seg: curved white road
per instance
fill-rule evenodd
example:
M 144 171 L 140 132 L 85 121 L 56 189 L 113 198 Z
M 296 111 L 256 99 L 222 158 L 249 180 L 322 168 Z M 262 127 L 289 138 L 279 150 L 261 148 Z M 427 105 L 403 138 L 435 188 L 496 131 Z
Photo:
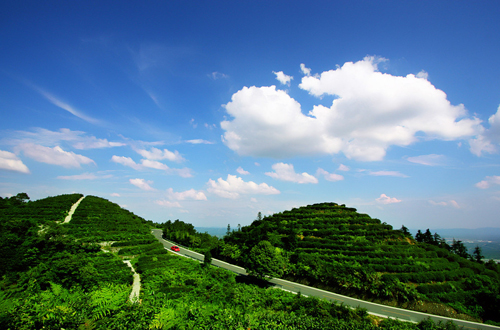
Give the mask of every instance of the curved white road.
M 74 213 L 76 209 L 84 198 L 86 197 L 84 196 L 77 201 L 77 202 L 73 204 L 70 210 L 63 223 L 69 223 L 71 220 Z
M 131 269 L 133 273 L 133 285 L 132 290 L 129 296 L 129 301 L 133 303 L 135 303 L 139 302 L 139 296 L 141 287 L 140 278 L 139 274 L 135 272 L 135 270 L 131 264 L 132 263 L 128 260 L 123 260 L 124 263 L 128 265 Z
M 361 307 L 367 309 L 368 313 L 378 316 L 398 319 L 402 321 L 419 322 L 425 319 L 430 318 L 436 322 L 440 321 L 444 323 L 451 321 L 464 329 L 475 329 L 479 330 L 488 329 L 500 329 L 500 327 L 479 323 L 461 320 L 414 311 L 383 305 L 357 299 L 308 286 L 280 279 L 274 278 L 268 281 L 275 285 L 275 286 L 284 290 L 303 294 L 309 296 L 314 296 L 319 298 L 337 302 L 353 307 Z M 241 275 L 248 275 L 244 268 L 213 258 L 211 264 L 223 268 L 227 269 Z M 204 255 L 179 246 L 181 251 L 178 254 L 200 261 L 204 261 Z M 152 234 L 163 244 L 166 249 L 170 250 L 170 247 L 178 244 L 162 239 L 162 230 L 158 229 L 153 229 Z

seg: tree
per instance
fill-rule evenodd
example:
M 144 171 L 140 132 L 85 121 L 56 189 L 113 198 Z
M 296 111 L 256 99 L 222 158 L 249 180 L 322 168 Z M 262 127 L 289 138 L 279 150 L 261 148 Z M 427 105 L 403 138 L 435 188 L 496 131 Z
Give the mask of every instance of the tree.
M 454 238 L 450 250 L 451 252 L 458 255 L 459 256 L 464 258 L 468 258 L 469 256 L 468 252 L 467 254 L 467 249 L 464 244 L 460 240 L 456 241 Z
M 482 255 L 482 250 L 477 244 L 472 255 L 473 260 L 479 263 L 483 263 L 482 260 L 484 257 L 484 255 Z
M 230 224 L 228 224 L 226 234 L 228 237 L 231 233 L 231 229 Z
M 407 237 L 412 237 L 411 233 L 410 232 L 407 227 L 406 227 L 403 225 L 400 230 L 406 238 Z
M 204 267 L 208 267 L 211 264 L 212 258 L 211 252 L 209 250 L 204 253 L 204 260 L 203 265 Z
M 248 262 L 248 266 L 247 271 L 251 274 L 256 276 L 260 278 L 265 278 L 267 274 L 267 276 L 275 277 L 279 277 L 283 275 L 283 269 L 285 262 L 280 250 L 271 245 L 270 241 L 263 240 L 251 249 Z
M 416 235 L 415 238 L 417 242 L 423 242 L 423 235 L 421 231 L 422 230 L 418 230 Z
M 434 241 L 433 235 L 432 234 L 428 228 L 423 235 L 423 242 L 430 244 L 432 244 Z

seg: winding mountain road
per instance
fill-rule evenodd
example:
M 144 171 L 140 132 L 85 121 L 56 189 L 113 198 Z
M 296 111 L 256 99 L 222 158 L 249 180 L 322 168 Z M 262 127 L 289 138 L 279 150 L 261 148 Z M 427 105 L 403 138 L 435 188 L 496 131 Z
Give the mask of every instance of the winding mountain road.
M 357 299 L 304 285 L 276 278 L 273 278 L 268 281 L 273 284 L 278 288 L 296 293 L 300 293 L 304 295 L 317 297 L 319 298 L 337 302 L 353 307 L 359 307 L 367 309 L 368 313 L 378 316 L 392 318 L 412 322 L 418 322 L 430 318 L 436 322 L 443 322 L 452 321 L 456 324 L 464 329 L 475 329 L 479 330 L 490 329 L 500 329 L 500 327 L 479 323 L 461 320 L 414 311 L 383 305 Z M 241 275 L 248 275 L 244 268 L 213 258 L 211 264 L 234 272 Z M 179 246 L 180 251 L 175 254 L 194 259 L 200 261 L 204 261 L 204 255 Z M 170 251 L 170 247 L 177 244 L 166 240 L 162 238 L 162 230 L 153 228 L 152 233 L 158 241 L 164 245 L 164 247 Z

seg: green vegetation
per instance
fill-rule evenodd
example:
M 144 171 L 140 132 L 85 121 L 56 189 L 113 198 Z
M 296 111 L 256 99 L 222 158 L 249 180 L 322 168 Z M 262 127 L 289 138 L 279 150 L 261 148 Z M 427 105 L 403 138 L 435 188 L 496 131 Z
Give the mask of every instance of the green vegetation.
M 500 270 L 499 265 L 491 261 L 483 265 L 480 259 L 480 248 L 471 257 L 460 241 L 456 241 L 450 246 L 437 234 L 417 232 L 416 241 L 404 226 L 399 230 L 395 230 L 389 225 L 367 215 L 358 213 L 355 209 L 332 203 L 323 203 L 295 209 L 263 218 L 259 216 L 251 225 L 229 233 L 216 247 L 211 246 L 214 257 L 238 264 L 256 273 L 267 273 L 261 268 L 265 265 L 252 257 L 254 250 L 264 241 L 269 242 L 268 251 L 274 250 L 282 259 L 267 268 L 268 274 L 281 275 L 286 279 L 332 291 L 384 303 L 425 311 L 430 311 L 448 316 L 465 318 L 469 315 L 476 319 L 490 320 L 500 322 Z M 444 304 L 456 310 L 450 312 L 449 308 L 439 308 L 439 304 Z
M 371 317 L 362 309 L 353 309 L 312 298 L 308 298 L 271 288 L 267 289 L 242 283 L 239 277 L 228 271 L 210 266 L 211 252 L 207 249 L 205 264 L 171 254 L 159 246 L 150 233 L 151 223 L 101 198 L 87 196 L 76 210 L 73 220 L 67 224 L 61 224 L 69 209 L 81 196 L 76 194 L 53 197 L 34 202 L 23 202 L 3 208 L 0 212 L 0 243 L 2 263 L 0 286 L 0 328 L 5 329 L 243 329 L 455 329 L 454 324 L 436 325 L 431 321 L 424 321 L 417 325 L 393 320 L 378 320 Z M 141 277 L 142 286 L 139 304 L 128 301 L 132 279 L 131 270 L 121 260 L 125 258 L 129 259 Z M 271 243 L 260 243 L 264 251 L 256 251 L 256 263 L 269 251 L 276 253 L 276 248 L 270 249 Z M 275 258 L 285 252 L 270 255 Z M 221 241 L 221 246 L 231 246 Z M 204 235 L 193 232 L 193 236 Z M 196 239 L 190 243 L 199 244 Z

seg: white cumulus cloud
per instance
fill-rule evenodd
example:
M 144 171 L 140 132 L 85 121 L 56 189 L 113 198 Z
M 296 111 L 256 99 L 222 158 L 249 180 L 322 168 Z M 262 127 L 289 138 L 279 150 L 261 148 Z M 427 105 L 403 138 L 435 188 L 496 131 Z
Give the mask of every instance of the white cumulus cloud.
M 135 179 L 130 179 L 129 182 L 133 185 L 143 190 L 148 191 L 153 191 L 156 190 L 149 185 L 153 184 L 153 181 L 147 181 L 143 179 L 137 178 Z
M 221 197 L 226 198 L 234 199 L 238 198 L 242 194 L 260 194 L 267 195 L 280 194 L 280 191 L 275 188 L 264 183 L 258 184 L 252 181 L 246 182 L 241 178 L 233 175 L 229 174 L 226 180 L 220 178 L 216 181 L 210 179 L 207 183 L 208 187 L 207 191 L 215 194 Z
M 406 76 L 395 76 L 379 72 L 377 68 L 378 60 L 372 57 L 368 57 L 355 63 L 348 62 L 334 70 L 327 71 L 315 76 L 304 76 L 299 87 L 317 97 L 331 95 L 335 97 L 330 108 L 318 104 L 306 115 L 302 113 L 301 105 L 284 91 L 277 90 L 275 86 L 265 87 L 245 87 L 234 94 L 224 108 L 232 118 L 221 122 L 221 127 L 224 131 L 223 142 L 231 149 L 240 155 L 280 158 L 310 155 L 343 153 L 349 158 L 365 161 L 382 160 L 390 146 L 406 146 L 418 141 L 417 133 L 427 139 L 454 140 L 469 139 L 480 134 L 483 128 L 479 119 L 469 117 L 463 105 L 451 105 L 444 92 L 436 88 L 426 79 L 410 74 Z
M 5 170 L 23 173 L 29 174 L 30 172 L 27 166 L 13 153 L 6 151 L 0 150 L 0 170 Z
M 61 147 L 57 146 L 52 148 L 39 145 L 31 143 L 27 143 L 16 146 L 16 150 L 22 151 L 24 155 L 37 161 L 49 164 L 62 166 L 66 168 L 72 168 L 70 167 L 80 168 L 82 164 L 96 164 L 93 160 L 87 157 L 71 152 L 64 151 Z
M 207 200 L 206 196 L 202 191 L 198 191 L 194 189 L 192 189 L 182 192 L 175 192 L 174 193 L 173 188 L 169 188 L 168 190 L 167 188 L 167 196 L 172 200 Z
M 394 197 L 390 197 L 385 194 L 381 194 L 379 198 L 376 199 L 377 202 L 383 204 L 387 204 L 398 203 L 402 201 Z
M 476 138 L 469 140 L 470 147 L 470 151 L 475 155 L 480 156 L 484 153 L 488 153 L 492 154 L 497 152 L 497 145 L 500 144 L 500 106 L 499 106 L 496 113 L 489 117 L 488 121 L 490 128 L 485 130 L 479 135 Z
M 315 177 L 305 172 L 301 173 L 296 173 L 292 164 L 281 163 L 277 163 L 272 165 L 273 172 L 266 172 L 265 174 L 275 179 L 285 181 L 289 181 L 302 184 L 309 183 L 318 183 L 318 179 Z
M 281 84 L 290 86 L 290 83 L 292 79 L 293 81 L 293 77 L 285 74 L 281 71 L 277 72 L 273 71 L 273 72 L 276 76 L 276 78 Z

